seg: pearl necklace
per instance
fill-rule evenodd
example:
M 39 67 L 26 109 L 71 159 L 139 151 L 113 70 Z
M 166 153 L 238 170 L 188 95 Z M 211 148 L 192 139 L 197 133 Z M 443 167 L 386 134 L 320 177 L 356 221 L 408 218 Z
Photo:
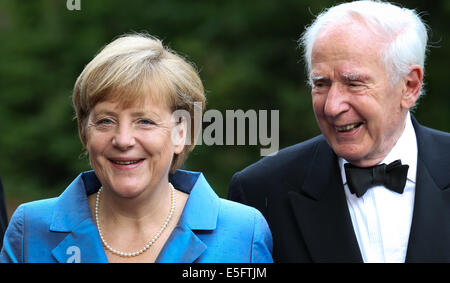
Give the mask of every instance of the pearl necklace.
M 169 214 L 164 223 L 160 229 L 148 243 L 141 249 L 135 252 L 125 252 L 119 251 L 111 247 L 106 241 L 104 237 L 100 225 L 98 209 L 99 211 L 99 205 L 100 195 L 103 188 L 102 186 L 98 192 L 96 197 L 95 210 L 95 214 L 98 230 L 101 240 L 103 244 L 108 250 L 114 254 L 124 257 L 132 257 L 137 256 L 143 253 L 153 245 L 168 225 L 174 213 L 175 209 L 175 189 L 171 183 L 169 182 L 171 189 L 171 208 Z

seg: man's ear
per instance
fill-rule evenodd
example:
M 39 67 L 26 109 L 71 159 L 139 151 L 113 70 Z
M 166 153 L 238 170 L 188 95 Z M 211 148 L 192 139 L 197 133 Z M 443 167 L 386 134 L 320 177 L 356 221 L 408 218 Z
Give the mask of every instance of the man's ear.
M 422 87 L 424 74 L 422 69 L 419 65 L 414 65 L 410 67 L 410 72 L 404 78 L 404 82 L 405 82 L 402 94 L 401 105 L 403 109 L 409 109 L 414 106 L 419 96 Z

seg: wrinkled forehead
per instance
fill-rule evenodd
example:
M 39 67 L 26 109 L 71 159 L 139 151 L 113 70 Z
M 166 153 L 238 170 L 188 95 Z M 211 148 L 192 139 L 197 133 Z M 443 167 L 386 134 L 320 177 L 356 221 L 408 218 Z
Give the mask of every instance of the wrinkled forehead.
M 323 68 L 334 66 L 339 66 L 339 72 L 345 74 L 348 78 L 356 75 L 360 76 L 370 69 L 377 68 L 384 68 L 383 52 L 387 46 L 387 42 L 376 34 L 367 29 L 365 25 L 350 23 L 347 25 L 337 25 L 321 31 L 313 46 L 311 56 L 311 65 L 310 76 L 316 76 L 321 75 Z
M 389 42 L 399 34 L 392 31 L 386 32 L 380 25 L 380 23 L 375 20 L 371 20 L 370 18 L 365 18 L 357 13 L 350 12 L 343 16 L 332 21 L 326 22 L 318 31 L 316 39 L 323 37 L 328 37 L 333 35 L 337 35 L 345 33 L 352 37 L 356 37 L 360 35 L 370 36 L 371 41 L 376 41 L 385 43 Z
M 350 48 L 353 47 L 355 51 L 359 50 L 362 54 L 367 53 L 367 49 L 372 50 L 378 50 L 383 47 L 387 46 L 390 40 L 375 29 L 368 25 L 362 22 L 353 20 L 346 21 L 334 24 L 330 24 L 324 27 L 319 33 L 313 45 L 313 52 L 319 48 L 328 47 L 331 51 L 338 43 L 340 46 L 345 45 Z

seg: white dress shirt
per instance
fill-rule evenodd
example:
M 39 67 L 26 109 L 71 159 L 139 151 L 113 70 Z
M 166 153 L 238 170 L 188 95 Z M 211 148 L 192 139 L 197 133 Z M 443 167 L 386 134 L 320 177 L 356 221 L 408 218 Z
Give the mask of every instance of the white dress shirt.
M 348 206 L 354 229 L 364 262 L 383 262 L 396 263 L 405 261 L 406 254 L 412 219 L 416 180 L 417 162 L 417 144 L 415 132 L 408 111 L 405 127 L 401 136 L 389 154 L 380 163 L 388 164 L 398 159 L 401 159 L 402 164 L 408 164 L 409 166 L 405 188 L 403 194 L 399 194 L 390 190 L 383 186 L 375 186 L 371 188 L 360 198 L 350 192 L 347 183 L 344 169 L 344 165 L 347 161 L 339 157 L 339 163 Z

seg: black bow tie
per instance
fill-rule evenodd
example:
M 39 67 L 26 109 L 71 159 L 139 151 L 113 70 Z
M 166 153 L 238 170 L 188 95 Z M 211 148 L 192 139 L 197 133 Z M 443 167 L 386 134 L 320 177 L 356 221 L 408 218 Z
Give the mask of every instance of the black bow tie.
M 403 165 L 399 159 L 387 165 L 383 163 L 383 164 L 365 168 L 357 167 L 349 163 L 344 164 L 348 187 L 349 187 L 351 194 L 355 194 L 360 197 L 371 187 L 379 185 L 383 185 L 387 188 L 396 192 L 402 194 L 406 183 L 407 173 L 409 166 L 407 165 Z

